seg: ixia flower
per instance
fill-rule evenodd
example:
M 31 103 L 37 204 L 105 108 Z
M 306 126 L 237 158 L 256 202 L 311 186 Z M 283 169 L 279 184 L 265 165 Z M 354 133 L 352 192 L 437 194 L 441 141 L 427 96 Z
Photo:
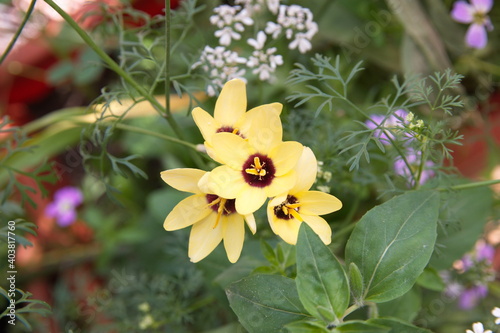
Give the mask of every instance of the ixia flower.
M 174 169 L 161 172 L 161 177 L 166 183 L 180 191 L 188 192 L 193 194 L 180 202 L 173 209 L 166 218 L 164 222 L 164 228 L 168 231 L 176 230 L 191 226 L 188 253 L 191 262 L 198 262 L 210 254 L 222 240 L 229 260 L 232 264 L 238 260 L 242 250 L 245 235 L 244 224 L 245 219 L 252 233 L 256 233 L 256 224 L 253 214 L 241 215 L 236 212 L 234 199 L 226 199 L 211 193 L 203 192 L 198 186 L 198 182 L 207 173 L 201 170 L 185 168 L 186 169 Z
M 493 5 L 493 0 L 470 0 L 470 4 L 464 1 L 458 1 L 454 4 L 451 15 L 454 20 L 461 23 L 471 24 L 466 33 L 466 42 L 470 47 L 480 49 L 485 47 L 487 43 L 487 30 L 491 31 L 493 28 L 491 21 L 487 14 L 491 9 Z
M 303 148 L 302 144 L 294 141 L 282 142 L 282 127 L 278 113 L 261 110 L 260 115 L 255 117 L 249 130 L 247 139 L 231 133 L 217 133 L 212 137 L 213 149 L 218 161 L 225 164 L 216 168 L 200 181 L 201 186 L 225 198 L 236 199 L 235 208 L 241 214 L 250 214 L 260 208 L 268 197 L 272 197 L 286 192 L 295 185 L 296 178 L 294 168 L 301 155 Z
M 280 236 L 283 240 L 290 244 L 296 244 L 296 243 L 301 222 L 307 223 L 319 236 L 324 243 L 328 245 L 331 241 L 331 236 L 332 232 L 328 222 L 318 215 L 328 214 L 338 210 L 342 207 L 341 201 L 332 195 L 319 191 L 308 191 L 316 180 L 317 166 L 317 162 L 313 152 L 310 148 L 305 147 L 296 167 L 298 171 L 296 184 L 286 193 L 277 196 L 269 201 L 267 209 L 268 220 L 273 232 Z
M 208 154 L 216 161 L 221 162 L 214 153 L 213 148 L 212 138 L 216 133 L 225 132 L 236 134 L 244 138 L 248 137 L 251 124 L 255 116 L 259 117 L 264 112 L 273 112 L 279 115 L 283 106 L 279 103 L 273 103 L 260 106 L 246 112 L 247 104 L 247 100 L 245 82 L 240 79 L 234 79 L 227 82 L 224 86 L 216 102 L 213 117 L 207 112 L 199 107 L 194 108 L 192 112 L 194 120 L 203 136 Z
M 484 327 L 482 323 L 481 322 L 477 322 L 472 325 L 473 329 L 472 331 L 467 329 L 466 332 L 467 333 L 492 333 L 492 331 L 490 330 L 484 330 Z
M 56 222 L 63 227 L 68 226 L 76 221 L 77 215 L 76 209 L 83 201 L 83 197 L 82 193 L 78 188 L 74 187 L 65 187 L 58 190 L 54 195 L 54 201 L 47 205 L 45 212 L 47 216 L 51 217 L 56 218 Z

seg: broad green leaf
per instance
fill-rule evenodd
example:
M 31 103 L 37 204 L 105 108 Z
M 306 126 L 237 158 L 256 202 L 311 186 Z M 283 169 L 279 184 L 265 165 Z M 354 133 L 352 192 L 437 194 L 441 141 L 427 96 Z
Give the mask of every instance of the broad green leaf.
M 340 333 L 338 332 L 347 333 L 351 332 L 368 333 L 379 333 L 390 332 L 390 328 L 380 325 L 363 321 L 359 321 L 348 321 L 336 327 L 333 331 L 335 333 Z
M 327 324 L 317 321 L 298 321 L 286 325 L 285 327 L 289 333 L 327 333 L 331 332 L 327 329 Z
M 421 310 L 422 304 L 422 298 L 420 288 L 414 288 L 402 296 L 390 301 L 378 304 L 378 311 L 379 315 L 383 317 L 388 316 L 400 319 L 408 322 L 412 322 L 417 316 Z
M 439 210 L 439 193 L 428 191 L 413 191 L 396 197 L 372 209 L 362 217 L 354 229 L 346 246 L 346 261 L 349 265 L 353 261 L 359 268 L 364 280 L 364 300 L 376 302 L 385 302 L 396 298 L 406 293 L 413 285 L 426 266 L 433 251 L 437 233 L 436 229 Z
M 394 318 L 375 318 L 373 319 L 369 319 L 367 322 L 374 324 L 390 327 L 391 329 L 388 333 L 429 333 L 432 331 L 418 327 Z
M 241 324 L 251 333 L 259 333 L 280 332 L 285 325 L 292 322 L 304 319 L 312 319 L 302 305 L 299 298 L 294 280 L 289 278 L 277 275 L 253 275 L 231 284 L 225 291 L 231 307 L 238 317 Z
M 438 237 L 436 243 L 436 250 L 430 260 L 430 265 L 438 270 L 446 269 L 450 267 L 454 261 L 461 258 L 464 254 L 472 249 L 479 236 L 483 233 L 484 227 L 492 211 L 493 201 L 492 191 L 488 188 L 483 187 L 447 193 L 446 202 L 438 229 Z
M 418 278 L 417 280 L 417 284 L 427 289 L 440 292 L 444 290 L 445 288 L 445 284 L 439 274 L 438 271 L 433 268 L 429 267 L 427 267 Z
M 342 317 L 349 304 L 350 292 L 346 274 L 340 263 L 326 245 L 325 246 L 317 234 L 305 223 L 301 223 L 297 244 L 296 257 L 297 255 L 297 275 L 296 280 L 298 293 L 304 307 L 316 318 L 328 321 L 333 321 Z

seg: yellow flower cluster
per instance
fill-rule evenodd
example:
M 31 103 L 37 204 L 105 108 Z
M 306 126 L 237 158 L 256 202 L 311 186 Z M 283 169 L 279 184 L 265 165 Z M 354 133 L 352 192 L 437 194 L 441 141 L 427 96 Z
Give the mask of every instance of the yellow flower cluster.
M 316 179 L 317 161 L 311 149 L 295 141 L 282 141 L 282 126 L 280 118 L 282 107 L 280 103 L 266 104 L 246 111 L 247 103 L 245 82 L 235 78 L 225 84 L 216 103 L 213 118 L 209 113 L 198 107 L 193 110 L 192 115 L 205 140 L 204 145 L 209 156 L 221 164 L 210 172 L 194 169 L 174 169 L 161 172 L 161 177 L 169 185 L 181 191 L 193 193 L 193 195 L 183 200 L 170 212 L 164 223 L 164 228 L 169 231 L 191 226 L 188 255 L 192 262 L 198 262 L 211 253 L 222 240 L 229 260 L 232 264 L 237 261 L 242 251 L 245 236 L 244 221 L 254 235 L 256 231 L 256 224 L 253 213 L 261 207 L 269 197 L 267 212 L 270 228 L 285 241 L 291 244 L 296 244 L 300 224 L 305 221 L 320 237 L 325 244 L 331 243 L 331 230 L 327 222 L 319 216 L 339 210 L 343 205 L 335 196 L 322 192 L 309 190 Z

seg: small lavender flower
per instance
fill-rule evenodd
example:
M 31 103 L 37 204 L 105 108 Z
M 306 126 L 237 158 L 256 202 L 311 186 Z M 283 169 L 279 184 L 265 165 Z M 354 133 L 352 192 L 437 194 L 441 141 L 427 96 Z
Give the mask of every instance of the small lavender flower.
M 454 3 L 451 15 L 454 20 L 461 23 L 471 24 L 466 33 L 466 42 L 470 47 L 480 49 L 485 47 L 488 41 L 487 32 L 493 30 L 493 26 L 490 19 L 487 14 L 491 9 L 493 5 L 493 0 L 470 0 L 470 4 L 461 0 Z
M 481 299 L 486 297 L 488 293 L 488 289 L 486 285 L 476 285 L 469 288 L 465 289 L 462 293 L 459 298 L 458 305 L 461 309 L 468 310 L 474 308 L 478 304 Z
M 70 225 L 76 220 L 77 216 L 76 208 L 83 202 L 83 197 L 82 193 L 78 188 L 74 187 L 65 187 L 58 190 L 54 195 L 54 201 L 47 205 L 45 212 L 47 216 L 55 218 L 59 226 L 65 227 Z
M 495 253 L 495 248 L 492 246 L 483 241 L 484 242 L 478 242 L 476 245 L 476 260 L 479 262 L 483 261 L 489 264 L 491 264 L 493 261 Z
M 395 137 L 394 133 L 398 130 L 404 127 L 408 113 L 402 109 L 397 110 L 391 115 L 387 117 L 383 115 L 374 114 L 369 116 L 371 120 L 366 121 L 365 124 L 368 128 L 374 130 L 373 135 L 374 137 L 378 138 L 381 143 L 385 145 L 391 145 L 391 142 Z
M 396 174 L 402 176 L 408 180 L 408 185 L 412 186 L 416 183 L 414 177 L 417 175 L 413 173 L 420 167 L 421 159 L 421 155 L 422 155 L 420 151 L 415 151 L 412 149 L 408 149 L 405 155 L 406 162 L 401 156 L 398 156 L 394 162 L 393 167 Z M 419 183 L 421 185 L 434 176 L 434 172 L 431 167 L 434 167 L 434 163 L 431 161 L 425 161 L 424 167 L 420 176 Z

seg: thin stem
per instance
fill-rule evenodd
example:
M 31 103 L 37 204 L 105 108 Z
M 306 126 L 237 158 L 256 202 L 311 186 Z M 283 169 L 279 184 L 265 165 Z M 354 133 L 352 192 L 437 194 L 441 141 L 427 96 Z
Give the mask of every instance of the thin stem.
M 172 118 L 170 106 L 170 86 L 171 82 L 170 73 L 170 63 L 171 41 L 171 17 L 170 0 L 165 0 L 165 31 L 166 41 L 165 46 L 166 50 L 165 61 L 165 94 L 166 98 L 165 115 L 167 118 Z
M 465 190 L 479 187 L 490 186 L 497 184 L 500 184 L 500 179 L 495 179 L 493 180 L 481 181 L 465 184 L 456 185 L 448 187 L 442 188 L 438 188 L 435 190 L 442 191 L 446 191 L 453 190 L 451 191 Z
M 21 34 L 25 26 L 33 11 L 35 6 L 36 0 L 32 0 L 25 15 L 21 24 L 17 30 L 9 44 L 4 52 L 0 58 L 0 65 L 1 65 L 8 55 L 14 46 L 17 40 Z
M 124 70 L 107 54 L 97 45 L 85 31 L 81 29 L 77 23 L 63 10 L 55 3 L 51 0 L 43 0 L 51 7 L 71 26 L 91 49 L 116 73 L 135 89 L 141 95 L 152 104 L 155 109 L 162 114 L 167 114 L 167 120 L 177 136 L 182 139 L 183 137 L 182 132 L 179 128 L 173 117 L 170 116 L 169 103 L 169 93 L 166 94 L 167 104 L 166 108 L 163 107 L 159 101 L 152 96 Z M 169 18 L 167 18 L 167 26 L 169 23 Z M 167 36 L 167 46 L 169 42 Z M 167 60 L 169 55 L 167 51 Z M 167 65 L 167 74 L 169 70 Z

